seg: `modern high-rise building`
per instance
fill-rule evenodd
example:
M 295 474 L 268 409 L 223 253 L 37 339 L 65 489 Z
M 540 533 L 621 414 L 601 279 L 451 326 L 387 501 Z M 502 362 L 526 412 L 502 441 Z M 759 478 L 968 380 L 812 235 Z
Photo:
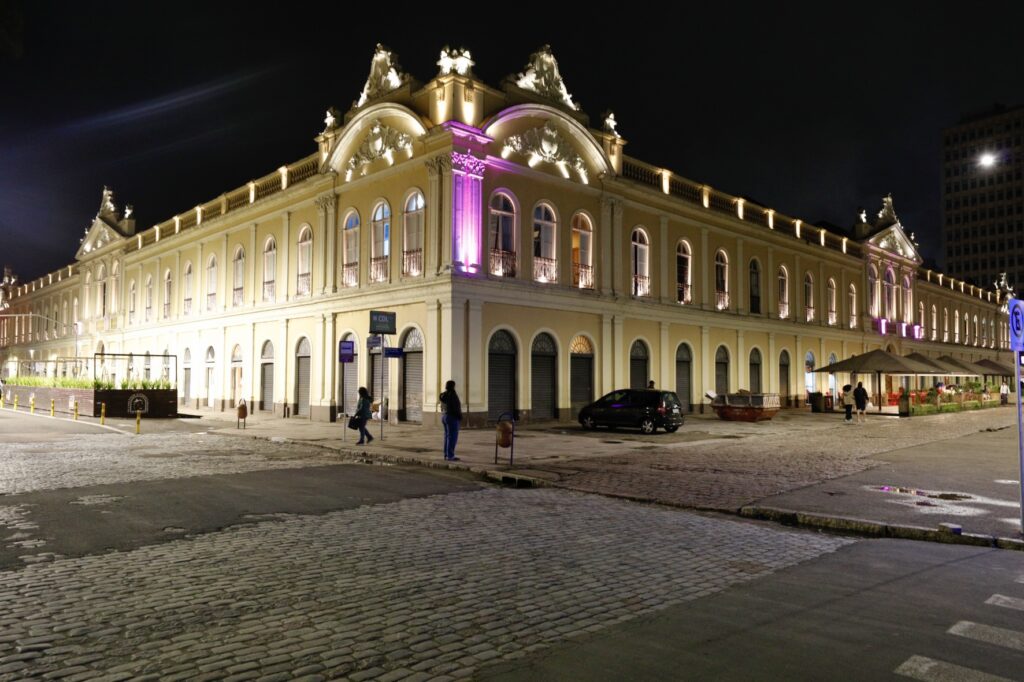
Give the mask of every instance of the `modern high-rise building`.
M 1024 280 L 1024 107 L 1009 108 L 999 105 L 983 113 L 966 117 L 943 132 L 943 232 L 947 273 L 955 277 L 989 289 L 1005 271 L 1011 286 L 1019 289 Z

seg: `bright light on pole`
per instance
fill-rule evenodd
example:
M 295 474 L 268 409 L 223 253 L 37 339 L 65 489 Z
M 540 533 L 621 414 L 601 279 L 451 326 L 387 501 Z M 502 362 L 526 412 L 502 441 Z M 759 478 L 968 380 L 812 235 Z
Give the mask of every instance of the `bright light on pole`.
M 997 160 L 995 154 L 989 152 L 985 152 L 979 157 L 978 162 L 979 167 L 986 168 L 991 168 L 995 165 Z

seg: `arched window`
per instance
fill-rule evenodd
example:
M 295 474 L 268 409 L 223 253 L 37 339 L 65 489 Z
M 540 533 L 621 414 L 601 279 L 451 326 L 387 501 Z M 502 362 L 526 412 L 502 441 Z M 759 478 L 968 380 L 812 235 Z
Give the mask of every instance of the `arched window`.
M 778 306 L 778 315 L 780 319 L 787 319 L 789 316 L 789 300 L 788 277 L 788 271 L 784 266 L 780 266 L 777 273 L 777 284 L 778 292 L 777 296 Z
M 944 308 L 943 313 L 943 342 L 948 342 L 949 338 L 949 321 L 948 308 Z
M 499 192 L 493 195 L 490 202 L 488 230 L 489 272 L 494 275 L 512 277 L 516 275 L 515 217 L 516 219 L 515 205 L 511 197 L 505 193 Z
M 805 272 L 804 286 L 805 321 L 810 322 L 815 319 L 815 309 L 814 284 L 812 275 Z
M 572 219 L 572 250 L 573 272 L 573 286 L 579 288 L 590 289 L 594 287 L 592 260 L 592 223 L 584 213 L 576 213 Z
M 681 240 L 677 245 L 676 264 L 677 286 L 677 301 L 682 304 L 690 303 L 692 299 L 691 296 L 691 250 L 689 245 L 685 240 Z
M 110 280 L 110 312 L 116 314 L 119 310 L 118 280 L 119 278 L 119 263 L 115 261 L 112 267 L 112 272 Z
M 642 340 L 638 339 L 632 343 L 630 350 L 630 388 L 635 389 L 644 389 L 648 387 L 649 373 L 649 364 L 650 354 L 647 345 Z
M 311 271 L 312 249 L 312 230 L 307 225 L 300 230 L 297 246 L 297 263 L 296 296 L 308 296 L 311 292 Z
M 152 318 L 153 300 L 153 285 L 152 276 L 147 276 L 145 288 L 145 319 L 148 323 Z
M 729 391 L 729 353 L 725 346 L 719 346 L 716 351 L 715 360 L 715 392 L 719 395 L 727 395 Z
M 896 290 L 895 277 L 892 269 L 886 269 L 884 277 L 884 315 L 885 319 L 892 321 L 896 320 L 897 294 Z
M 233 273 L 232 306 L 239 306 L 243 304 L 244 286 L 245 260 L 244 249 L 240 246 L 236 248 L 233 263 Z
M 918 326 L 922 329 L 922 334 L 925 327 L 926 319 L 925 306 L 923 302 L 919 302 L 918 309 Z
M 760 351 L 756 348 L 751 350 L 749 358 L 749 389 L 751 393 L 762 393 L 762 370 L 761 372 L 762 359 Z
M 761 298 L 760 265 L 757 259 L 751 259 L 749 266 L 749 311 L 753 314 L 761 314 Z
M 987 347 L 988 343 L 988 332 L 987 319 L 983 317 L 981 320 L 980 329 L 980 338 L 982 347 Z M 976 334 L 976 346 L 978 338 Z
M 137 290 L 135 281 L 131 280 L 129 284 L 128 305 L 128 318 L 129 324 L 133 324 L 135 321 Z
M 360 223 L 359 216 L 355 211 L 351 211 L 345 216 L 343 235 L 343 253 L 342 280 L 343 286 L 352 287 L 358 286 L 359 277 L 358 270 L 359 256 L 358 239 Z
M 642 228 L 637 227 L 632 231 L 631 240 L 631 256 L 632 292 L 633 296 L 648 296 L 650 292 L 649 265 L 649 244 L 647 236 Z
M 728 256 L 724 250 L 717 250 L 715 257 L 715 282 L 716 308 L 719 310 L 727 309 L 729 305 L 728 272 Z
M 276 293 L 275 288 L 276 278 L 276 254 L 277 256 L 276 242 L 273 237 L 269 237 L 265 243 L 263 253 L 263 287 L 262 300 L 266 302 L 274 302 Z
M 105 267 L 101 264 L 98 271 L 97 282 L 97 301 L 96 314 L 101 317 L 105 317 L 107 313 L 107 290 L 106 271 Z
M 217 262 L 215 256 L 211 256 L 208 262 L 207 268 L 206 289 L 206 311 L 212 311 L 216 308 L 217 290 Z
M 404 218 L 403 257 L 403 275 L 410 276 L 420 276 L 423 272 L 423 237 L 425 206 L 424 198 L 422 192 L 416 191 L 409 196 L 405 203 Z
M 779 393 L 783 404 L 788 404 L 788 400 L 790 395 L 790 357 L 788 351 L 782 350 L 779 356 Z
M 977 346 L 979 342 L 979 321 L 977 315 L 973 315 L 973 332 L 972 336 L 974 345 Z
M 380 202 L 374 208 L 371 219 L 372 237 L 371 248 L 370 281 L 375 282 L 383 282 L 388 280 L 390 244 L 390 208 L 387 202 Z
M 960 314 L 959 310 L 955 310 L 954 327 L 954 343 L 960 343 Z
M 815 365 L 815 358 L 813 352 L 808 351 L 805 356 L 805 392 L 808 394 L 806 398 L 809 402 L 810 397 L 809 394 L 816 391 L 816 377 L 814 373 Z
M 553 210 L 546 204 L 540 204 L 535 207 L 533 214 L 533 276 L 534 280 L 542 283 L 557 282 L 558 276 L 557 268 L 556 245 L 557 224 Z
M 908 323 L 913 323 L 913 291 L 911 285 L 911 281 L 909 277 L 905 276 L 902 281 L 904 314 L 904 321 Z
M 830 326 L 833 326 L 837 324 L 837 305 L 836 284 L 835 280 L 830 278 L 827 283 L 827 321 Z
M 937 340 L 938 324 L 937 307 L 933 304 L 931 307 L 931 329 L 930 340 Z
M 163 316 L 164 319 L 169 319 L 170 315 L 173 286 L 172 274 L 170 270 L 166 270 L 164 278 L 163 301 L 162 300 Z
M 880 296 L 879 289 L 878 273 L 875 265 L 870 265 L 868 269 L 868 278 L 869 314 L 873 317 L 878 317 Z

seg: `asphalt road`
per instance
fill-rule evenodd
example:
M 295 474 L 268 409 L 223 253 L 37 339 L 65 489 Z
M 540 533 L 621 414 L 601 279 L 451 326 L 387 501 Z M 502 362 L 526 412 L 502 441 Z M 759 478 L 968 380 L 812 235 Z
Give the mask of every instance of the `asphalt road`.
M 16 413 L 8 406 L 0 412 L 0 441 L 7 443 L 30 443 L 60 440 L 78 434 L 95 434 L 107 431 L 97 424 L 85 421 L 74 421 L 63 418 L 51 418 L 39 409 L 35 415 L 30 415 L 24 405 Z
M 900 679 L 982 681 L 1022 679 L 1021 663 L 1024 641 L 1024 558 L 1019 552 L 892 540 L 862 541 L 769 576 L 695 601 L 676 605 L 577 641 L 535 653 L 534 657 L 485 669 L 476 678 L 493 682 L 555 680 L 873 680 Z

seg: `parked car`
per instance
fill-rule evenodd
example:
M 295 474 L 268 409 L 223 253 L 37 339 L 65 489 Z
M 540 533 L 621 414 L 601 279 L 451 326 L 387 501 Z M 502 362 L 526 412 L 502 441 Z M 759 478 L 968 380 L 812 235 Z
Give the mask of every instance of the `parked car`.
M 598 426 L 617 427 L 638 427 L 643 433 L 650 434 L 661 428 L 670 433 L 674 432 L 685 422 L 681 404 L 675 392 L 647 389 L 620 389 L 612 392 L 581 409 L 578 419 L 584 429 L 593 429 Z

